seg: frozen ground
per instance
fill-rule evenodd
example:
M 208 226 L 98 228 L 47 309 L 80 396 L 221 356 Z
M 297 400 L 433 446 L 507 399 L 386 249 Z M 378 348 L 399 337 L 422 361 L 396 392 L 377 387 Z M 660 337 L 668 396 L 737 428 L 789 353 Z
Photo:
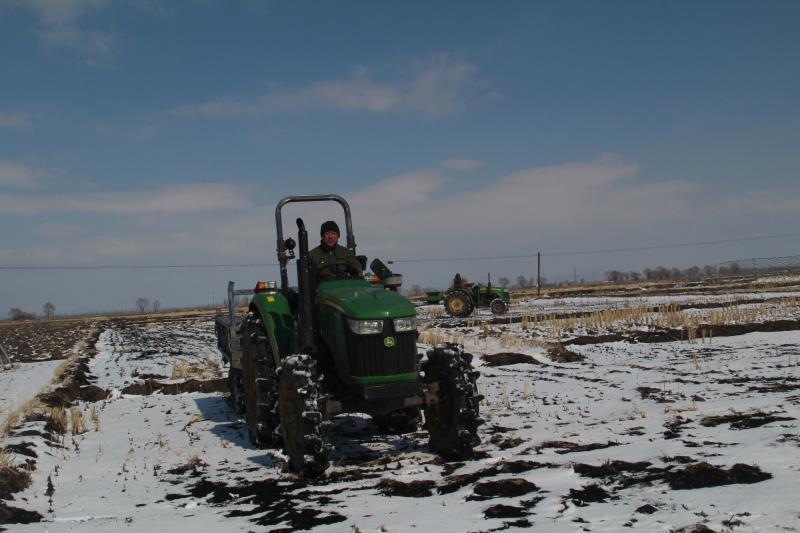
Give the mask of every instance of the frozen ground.
M 42 523 L 3 525 L 11 531 L 337 531 L 491 531 L 521 529 L 548 531 L 693 530 L 701 525 L 716 531 L 797 531 L 800 518 L 796 495 L 800 472 L 800 324 L 792 330 L 714 337 L 707 340 L 635 343 L 623 341 L 569 345 L 567 350 L 548 349 L 518 325 L 445 325 L 440 332 L 460 336 L 482 372 L 478 385 L 486 396 L 478 457 L 463 463 L 445 463 L 429 452 L 424 431 L 400 436 L 383 436 L 366 417 L 340 417 L 334 436 L 333 465 L 326 479 L 308 484 L 283 471 L 284 459 L 278 451 L 253 449 L 244 423 L 231 414 L 222 392 L 155 393 L 135 384 L 147 379 L 176 385 L 187 379 L 174 374 L 179 360 L 203 371 L 197 379 L 214 382 L 215 370 L 208 360 L 217 358 L 211 321 L 174 321 L 150 324 L 120 322 L 104 326 L 87 366 L 94 385 L 111 392 L 104 401 L 75 401 L 86 421 L 87 432 L 50 435 L 43 422 L 29 421 L 2 441 L 18 464 L 33 458 L 32 485 L 6 504 L 41 514 Z M 0 374 L 0 390 L 9 390 L 10 373 Z

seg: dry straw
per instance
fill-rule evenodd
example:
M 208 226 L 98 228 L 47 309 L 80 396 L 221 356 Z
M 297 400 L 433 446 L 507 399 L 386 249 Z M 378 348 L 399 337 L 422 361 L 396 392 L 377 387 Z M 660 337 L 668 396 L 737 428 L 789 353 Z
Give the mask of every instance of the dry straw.
M 0 449 L 0 469 L 7 468 L 11 468 L 13 465 L 13 459 L 12 454 L 4 450 Z
M 96 432 L 100 430 L 100 420 L 95 406 L 93 404 L 91 410 L 90 414 L 90 418 L 94 426 L 94 431 Z
M 437 306 L 436 307 L 432 307 L 427 310 L 427 314 L 429 318 L 440 318 L 444 316 L 445 312 L 443 307 Z
M 182 359 L 173 362 L 170 378 L 174 380 L 184 380 L 192 378 L 199 379 L 212 379 L 222 376 L 222 371 L 219 362 L 207 351 L 201 361 L 189 361 Z
M 185 360 L 182 359 L 177 361 L 173 362 L 172 367 L 170 378 L 174 380 L 181 379 L 186 379 L 189 374 L 189 363 Z
M 62 434 L 66 433 L 68 427 L 68 423 L 67 416 L 65 410 L 61 407 L 55 407 L 50 409 L 48 418 L 52 428 L 58 433 Z
M 82 411 L 75 407 L 70 408 L 70 422 L 71 428 L 73 435 L 78 435 L 83 433 L 87 431 L 86 425 L 84 420 Z
M 791 318 L 796 318 L 799 310 L 797 298 L 793 296 L 771 299 L 756 303 L 748 303 L 743 296 L 735 296 L 720 307 L 708 310 L 696 309 L 681 310 L 677 303 L 667 303 L 654 307 L 645 300 L 626 301 L 620 306 L 584 314 L 574 314 L 566 317 L 547 314 L 522 316 L 521 327 L 524 331 L 534 326 L 541 329 L 546 338 L 556 341 L 560 340 L 565 334 L 579 330 L 609 331 L 644 327 L 648 328 L 677 329 L 683 332 L 683 337 L 690 343 L 696 342 L 700 327 L 706 328 L 700 333 L 704 341 L 710 342 L 714 326 L 747 324 Z M 706 303 L 701 300 L 698 304 Z

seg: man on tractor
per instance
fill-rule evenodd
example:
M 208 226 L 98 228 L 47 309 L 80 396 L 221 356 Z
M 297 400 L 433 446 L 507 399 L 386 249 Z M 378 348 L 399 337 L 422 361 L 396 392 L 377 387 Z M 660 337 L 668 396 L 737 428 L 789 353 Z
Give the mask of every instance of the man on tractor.
M 471 285 L 466 278 L 463 278 L 460 273 L 456 273 L 453 280 L 453 288 L 462 289 L 466 289 Z
M 310 251 L 309 256 L 314 265 L 317 275 L 317 279 L 321 281 L 339 278 L 345 275 L 351 275 L 355 277 L 361 277 L 363 269 L 358 259 L 345 247 L 338 245 L 338 241 L 340 234 L 339 228 L 335 221 L 327 221 L 322 224 L 320 229 L 321 241 L 320 245 Z

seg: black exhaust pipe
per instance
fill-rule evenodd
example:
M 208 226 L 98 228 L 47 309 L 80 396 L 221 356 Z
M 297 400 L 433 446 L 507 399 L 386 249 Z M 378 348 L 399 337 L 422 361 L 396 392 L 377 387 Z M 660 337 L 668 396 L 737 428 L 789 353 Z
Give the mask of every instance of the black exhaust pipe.
M 297 262 L 298 276 L 298 285 L 300 296 L 300 311 L 299 315 L 300 329 L 300 343 L 301 353 L 315 355 L 313 304 L 315 286 L 312 279 L 308 245 L 308 235 L 302 218 L 297 218 L 299 249 L 299 258 Z

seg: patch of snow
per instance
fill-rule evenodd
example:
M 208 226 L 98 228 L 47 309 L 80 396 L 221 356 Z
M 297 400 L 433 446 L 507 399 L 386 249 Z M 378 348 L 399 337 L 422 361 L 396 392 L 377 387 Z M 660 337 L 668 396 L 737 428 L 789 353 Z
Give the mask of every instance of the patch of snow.
M 7 368 L 0 369 L 0 427 L 4 424 L 8 416 L 29 401 L 52 381 L 55 371 L 63 361 L 52 361 L 19 363 Z

